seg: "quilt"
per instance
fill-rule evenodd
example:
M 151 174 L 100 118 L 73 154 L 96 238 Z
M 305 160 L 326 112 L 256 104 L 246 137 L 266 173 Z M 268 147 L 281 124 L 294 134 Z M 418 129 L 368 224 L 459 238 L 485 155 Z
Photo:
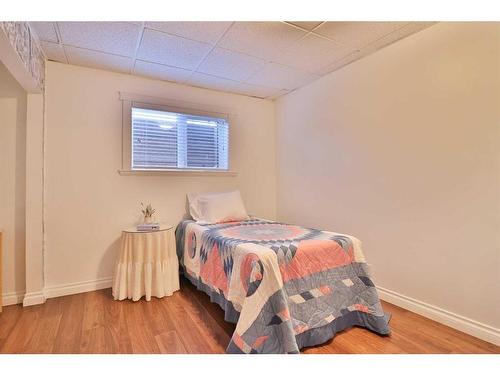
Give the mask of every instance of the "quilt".
M 212 302 L 218 303 L 225 312 L 225 319 L 237 325 L 227 349 L 227 353 L 299 353 L 300 348 L 324 343 L 340 331 L 353 326 L 362 326 L 384 336 L 389 334 L 389 317 L 383 310 L 362 252 L 360 241 L 353 236 L 253 218 L 243 221 L 215 224 L 199 224 L 191 220 L 181 221 L 176 230 L 176 244 L 181 267 L 185 275 L 196 287 L 209 295 Z

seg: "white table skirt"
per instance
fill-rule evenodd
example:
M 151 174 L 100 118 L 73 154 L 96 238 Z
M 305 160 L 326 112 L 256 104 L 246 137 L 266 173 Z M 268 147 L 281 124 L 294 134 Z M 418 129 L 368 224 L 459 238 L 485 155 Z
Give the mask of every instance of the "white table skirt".
M 154 232 L 135 233 L 123 231 L 122 235 L 121 250 L 116 264 L 113 285 L 113 296 L 115 300 L 131 299 L 136 302 L 144 295 L 148 301 L 154 296 L 159 298 L 171 295 L 180 288 L 179 283 L 178 262 L 173 228 Z

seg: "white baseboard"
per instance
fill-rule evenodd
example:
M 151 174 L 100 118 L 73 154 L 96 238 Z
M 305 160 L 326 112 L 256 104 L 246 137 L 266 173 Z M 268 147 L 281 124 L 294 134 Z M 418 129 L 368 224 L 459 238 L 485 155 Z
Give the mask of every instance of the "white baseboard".
M 26 293 L 24 296 L 23 302 L 23 306 L 31 306 L 45 303 L 45 296 L 43 290 L 40 290 L 42 291 Z
M 25 291 L 20 291 L 16 292 L 4 293 L 2 296 L 2 305 L 5 306 L 19 304 L 23 302 L 24 294 L 25 296 Z
M 25 291 L 6 293 L 2 295 L 2 305 L 5 306 L 23 303 L 23 306 L 37 305 L 38 304 L 43 304 L 47 298 L 52 298 L 62 296 L 75 294 L 109 288 L 112 286 L 112 277 L 108 277 L 100 279 L 81 282 L 72 283 L 57 285 L 58 286 L 46 287 L 43 291 L 32 293 L 25 293 Z
M 398 306 L 438 322 L 456 329 L 481 339 L 492 343 L 496 345 L 500 345 L 500 329 L 490 326 L 468 318 L 429 304 L 398 293 L 382 287 L 377 287 L 380 299 Z
M 98 279 L 81 282 L 71 283 L 48 287 L 45 288 L 45 294 L 46 298 L 52 298 L 62 296 L 75 294 L 92 291 L 109 288 L 112 286 L 112 277 Z

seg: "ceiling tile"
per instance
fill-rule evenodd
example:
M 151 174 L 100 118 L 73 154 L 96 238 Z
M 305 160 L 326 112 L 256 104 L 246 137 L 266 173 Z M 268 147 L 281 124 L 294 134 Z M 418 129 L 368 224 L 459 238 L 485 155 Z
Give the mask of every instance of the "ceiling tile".
M 234 88 L 234 92 L 239 93 L 245 95 L 257 97 L 261 98 L 265 98 L 279 94 L 283 90 L 256 85 L 244 83 L 240 83 Z
M 323 22 L 324 21 L 288 21 L 286 22 L 300 27 L 307 30 L 312 30 Z
M 34 30 L 38 37 L 41 41 L 48 41 L 52 42 L 57 43 L 59 42 L 55 28 L 55 24 L 52 22 L 30 22 L 30 25 Z
M 70 64 L 77 65 L 114 71 L 126 73 L 130 73 L 133 62 L 131 58 L 103 53 L 69 46 L 64 46 L 69 65 Z
M 154 62 L 186 69 L 194 69 L 200 63 L 203 58 L 210 50 L 213 46 L 209 44 L 167 34 L 162 32 L 146 29 L 144 32 L 143 38 L 138 51 L 137 58 L 145 61 Z
M 290 92 L 290 90 L 280 90 L 279 92 L 274 95 L 271 96 L 266 99 L 268 99 L 273 100 L 279 98 L 279 97 L 284 95 Z
M 326 22 L 318 28 L 314 30 L 314 33 L 328 37 L 335 41 L 351 47 L 360 48 L 404 26 L 407 22 Z
M 357 50 L 339 60 L 335 61 L 334 63 L 319 70 L 317 73 L 321 75 L 327 74 L 341 68 L 346 65 L 351 63 L 380 49 L 405 37 L 413 34 L 434 24 L 434 22 L 411 22 L 389 34 L 380 38 L 359 50 Z
M 266 63 L 264 60 L 244 54 L 227 50 L 220 48 L 214 48 L 198 68 L 197 71 L 204 73 L 226 78 L 239 81 L 245 80 L 258 70 L 262 68 Z
M 433 25 L 436 23 L 434 22 L 411 22 L 391 33 L 380 38 L 366 46 L 362 50 L 365 55 L 373 52 L 397 41 Z
M 307 33 L 283 22 L 235 22 L 218 44 L 219 47 L 241 52 L 268 60 L 272 60 L 279 55 L 280 51 L 288 47 L 294 42 Z
M 212 89 L 224 91 L 232 91 L 238 83 L 235 81 L 213 76 L 200 73 L 193 73 L 193 75 L 188 79 L 186 83 L 196 86 Z
M 137 74 L 151 78 L 170 81 L 179 82 L 183 82 L 191 75 L 192 71 L 174 67 L 166 66 L 164 65 L 137 60 L 135 63 L 135 66 L 133 70 L 134 74 Z
M 296 68 L 310 71 L 311 72 L 316 72 L 322 68 L 340 59 L 349 54 L 353 51 L 353 48 L 346 48 L 345 46 L 327 39 L 311 34 L 310 34 L 295 43 L 286 51 L 280 54 L 279 58 L 276 58 L 276 62 Z
M 263 69 L 259 71 L 244 83 L 247 83 L 269 87 L 290 90 L 301 86 L 317 78 L 318 77 L 307 72 L 296 69 L 276 63 L 268 63 Z
M 324 67 L 317 71 L 317 74 L 321 75 L 325 75 L 338 69 L 362 57 L 365 54 L 360 50 L 356 50 L 348 55 L 338 60 L 337 60 L 331 64 Z
M 188 21 L 186 22 L 146 22 L 146 27 L 186 38 L 214 44 L 222 35 L 233 22 L 200 22 Z
M 142 29 L 139 25 L 128 22 L 58 22 L 58 26 L 63 44 L 119 55 L 132 57 L 134 55 L 139 36 Z
M 64 63 L 68 63 L 64 52 L 63 46 L 59 44 L 43 41 L 40 42 L 43 51 L 49 60 L 56 61 Z

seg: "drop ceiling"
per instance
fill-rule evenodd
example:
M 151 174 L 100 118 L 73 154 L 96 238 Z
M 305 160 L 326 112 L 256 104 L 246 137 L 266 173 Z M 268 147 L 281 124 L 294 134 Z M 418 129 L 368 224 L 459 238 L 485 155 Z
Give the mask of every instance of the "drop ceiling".
M 337 69 L 396 41 L 432 25 L 428 22 L 345 22 L 296 21 L 290 22 L 31 22 L 32 27 L 39 38 L 47 59 L 59 62 L 137 75 L 162 80 L 262 98 L 274 99 L 305 85 Z

